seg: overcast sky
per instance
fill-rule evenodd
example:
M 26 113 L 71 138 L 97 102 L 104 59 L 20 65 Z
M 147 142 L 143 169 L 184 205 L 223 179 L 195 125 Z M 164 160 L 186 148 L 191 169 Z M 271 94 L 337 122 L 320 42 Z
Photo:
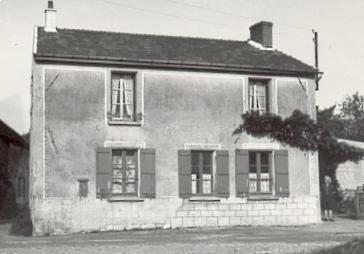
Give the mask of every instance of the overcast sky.
M 314 65 L 314 54 L 312 38 L 312 28 L 319 32 L 319 57 L 320 69 L 325 73 L 317 97 L 317 103 L 321 108 L 329 106 L 341 101 L 344 96 L 358 91 L 364 95 L 364 16 L 364 0 L 198 0 L 54 0 L 57 11 L 57 23 L 59 27 L 139 33 L 158 34 L 245 40 L 249 38 L 249 26 L 258 21 L 264 20 L 273 22 L 273 46 L 309 64 Z M 22 134 L 29 129 L 30 87 L 33 27 L 37 25 L 44 25 L 44 11 L 47 0 L 0 0 L 0 117 Z

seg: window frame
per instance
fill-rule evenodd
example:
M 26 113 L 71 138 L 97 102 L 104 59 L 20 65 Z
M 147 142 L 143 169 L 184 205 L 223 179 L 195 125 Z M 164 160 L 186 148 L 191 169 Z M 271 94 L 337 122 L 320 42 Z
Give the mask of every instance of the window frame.
M 252 196 L 271 196 L 275 194 L 274 191 L 275 187 L 274 182 L 275 175 L 274 170 L 274 150 L 253 150 L 249 149 L 248 154 L 249 152 L 249 162 L 248 185 L 249 195 Z M 261 177 L 262 172 L 261 155 L 263 153 L 267 153 L 268 155 L 268 160 L 269 188 L 269 192 L 262 192 L 261 189 L 261 182 L 262 184 Z M 251 179 L 250 174 L 250 169 L 251 165 L 250 158 L 251 153 L 255 153 L 256 155 L 255 159 L 256 159 L 255 165 L 256 169 L 256 192 L 251 192 L 250 189 L 250 183 Z
M 248 81 L 248 106 L 249 112 L 259 112 L 257 113 L 262 114 L 269 113 L 270 111 L 270 85 L 269 85 L 271 81 L 270 79 L 260 78 L 249 78 Z M 251 87 L 253 87 L 256 85 L 255 82 L 261 82 L 261 84 L 265 89 L 265 110 L 263 111 L 253 107 L 252 109 L 251 104 Z M 257 95 L 255 91 L 253 97 L 256 100 Z
M 215 185 L 216 177 L 216 167 L 215 163 L 216 157 L 216 152 L 213 150 L 202 150 L 192 149 L 191 152 L 191 194 L 193 197 L 200 196 L 214 196 L 216 191 L 215 189 L 216 183 Z M 203 171 L 204 166 L 203 161 L 203 154 L 206 153 L 210 153 L 211 159 L 210 169 L 211 171 L 210 186 L 211 190 L 210 193 L 204 193 L 203 190 L 203 184 L 205 180 L 204 181 L 203 174 L 204 176 Z M 193 167 L 197 166 L 193 164 L 192 159 L 193 153 L 198 153 L 198 159 L 199 161 L 198 166 L 198 170 L 200 174 L 202 177 L 198 183 L 199 189 L 202 191 L 198 192 L 197 191 L 197 173 L 196 176 L 196 180 L 192 179 L 193 172 L 192 174 Z M 193 188 L 192 190 L 194 182 L 196 186 L 196 193 L 193 193 Z
M 142 72 L 138 70 L 134 69 L 120 69 L 112 68 L 107 73 L 107 77 L 105 85 L 105 123 L 112 126 L 122 125 L 131 126 L 142 126 L 144 121 L 144 103 L 143 98 L 144 88 Z M 114 117 L 112 116 L 113 94 L 113 77 L 118 75 L 121 76 L 126 75 L 130 75 L 133 79 L 133 85 L 134 89 L 133 96 L 133 115 L 132 119 L 126 119 Z
M 110 85 L 110 120 L 120 122 L 135 122 L 136 118 L 136 75 L 135 73 L 119 72 L 111 72 Z M 117 117 L 113 116 L 112 110 L 114 105 L 119 105 L 120 108 L 119 111 L 124 111 L 124 107 L 127 107 L 128 103 L 126 102 L 125 89 L 120 87 L 119 86 L 118 93 L 124 92 L 122 97 L 124 101 L 125 98 L 125 102 L 114 103 L 114 91 L 116 91 L 114 87 L 113 86 L 113 82 L 116 78 L 113 77 L 117 75 L 119 76 L 119 80 L 121 80 L 123 76 L 130 76 L 132 81 L 133 81 L 132 86 L 132 111 L 131 116 L 130 118 L 122 117 Z
M 110 196 L 113 197 L 139 197 L 140 193 L 140 149 L 138 148 L 133 148 L 115 147 L 111 147 L 111 181 Z M 134 180 L 135 180 L 134 185 L 135 183 L 135 192 L 129 193 L 126 192 L 126 185 L 129 183 L 126 182 L 127 178 L 125 177 L 126 165 L 126 155 L 127 151 L 131 151 L 135 152 L 136 165 L 136 169 Z M 122 161 L 122 175 L 123 175 L 122 179 L 123 181 L 121 185 L 122 185 L 122 193 L 113 193 L 114 176 L 113 174 L 115 169 L 113 163 L 114 152 L 116 151 L 121 151 Z

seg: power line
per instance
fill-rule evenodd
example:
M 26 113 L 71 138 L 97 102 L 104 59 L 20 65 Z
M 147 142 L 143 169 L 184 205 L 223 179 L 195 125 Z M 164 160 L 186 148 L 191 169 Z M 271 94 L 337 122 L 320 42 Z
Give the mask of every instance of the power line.
M 229 25 L 221 23 L 207 21 L 202 19 L 186 17 L 184 16 L 173 14 L 163 12 L 139 7 L 131 6 L 123 3 L 115 2 L 108 0 L 96 0 L 96 1 L 102 2 L 106 4 L 109 4 L 125 8 L 139 11 L 143 12 L 156 14 L 158 15 L 170 17 L 178 19 L 183 19 L 195 22 L 212 25 L 225 27 L 231 29 L 237 30 L 241 30 L 241 26 Z M 290 37 L 294 37 L 304 39 L 310 39 L 311 37 L 302 36 L 290 34 L 280 33 L 276 33 L 279 35 Z
M 200 9 L 211 12 L 218 13 L 225 15 L 233 16 L 235 17 L 253 20 L 259 20 L 261 19 L 251 16 L 246 16 L 237 14 L 230 12 L 225 11 L 216 9 L 188 3 L 186 3 L 174 0 L 165 0 L 171 2 L 172 2 L 176 4 L 187 6 L 198 9 Z M 300 26 L 293 25 L 289 25 L 281 23 L 275 22 L 275 23 L 280 25 L 281 26 L 291 27 L 297 29 L 306 30 L 310 30 L 311 32 L 311 28 Z
M 166 16 L 174 18 L 179 18 L 189 20 L 195 22 L 203 23 L 213 25 L 222 26 L 230 28 L 235 28 L 233 29 L 242 28 L 238 26 L 234 26 L 220 23 L 212 22 L 200 19 L 194 18 L 190 18 L 178 15 L 172 14 L 167 13 L 154 10 L 147 9 L 128 5 L 107 0 L 96 0 L 102 2 L 109 4 L 120 6 L 126 8 L 144 12 L 157 14 L 159 15 Z

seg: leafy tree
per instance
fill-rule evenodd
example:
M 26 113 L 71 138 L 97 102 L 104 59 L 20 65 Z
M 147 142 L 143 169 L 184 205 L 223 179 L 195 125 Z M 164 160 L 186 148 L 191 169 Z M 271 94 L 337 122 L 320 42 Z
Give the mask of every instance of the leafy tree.
M 335 114 L 336 105 L 326 109 L 319 111 L 317 117 L 318 123 L 322 124 L 325 128 L 330 130 L 333 135 L 338 138 L 350 139 L 360 141 L 364 141 L 364 96 L 359 95 L 357 91 L 356 93 L 350 96 L 346 96 L 343 100 L 342 104 L 338 105 L 338 113 Z

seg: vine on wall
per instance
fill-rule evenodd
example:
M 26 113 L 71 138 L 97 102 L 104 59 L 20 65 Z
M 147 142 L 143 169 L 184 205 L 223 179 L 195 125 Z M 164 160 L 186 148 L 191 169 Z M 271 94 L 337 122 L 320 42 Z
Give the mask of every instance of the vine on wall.
M 348 161 L 358 162 L 359 160 L 364 158 L 364 150 L 349 145 L 339 141 L 323 126 L 313 121 L 308 115 L 304 114 L 296 109 L 290 116 L 284 119 L 277 115 L 272 114 L 268 114 L 261 115 L 257 112 L 249 112 L 241 115 L 243 122 L 234 131 L 232 135 L 239 136 L 244 132 L 255 137 L 267 137 L 276 140 L 283 144 L 305 151 L 318 151 L 319 155 L 320 181 L 326 175 L 331 176 L 336 187 L 338 186 L 336 178 L 336 170 L 339 164 Z

